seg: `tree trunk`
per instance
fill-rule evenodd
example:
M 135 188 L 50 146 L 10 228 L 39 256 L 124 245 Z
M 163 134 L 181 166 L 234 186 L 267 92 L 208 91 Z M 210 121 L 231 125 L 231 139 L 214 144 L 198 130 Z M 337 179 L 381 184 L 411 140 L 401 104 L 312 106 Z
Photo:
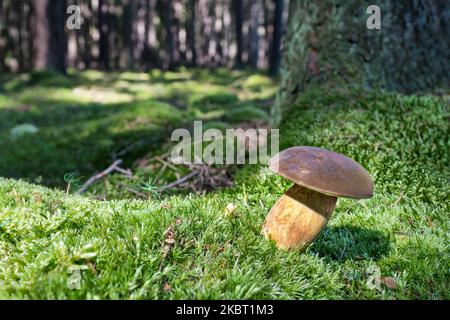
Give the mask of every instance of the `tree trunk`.
M 169 70 L 173 69 L 174 65 L 174 47 L 173 20 L 173 0 L 163 0 L 165 1 L 158 0 L 158 10 L 160 18 L 162 22 L 163 34 L 162 40 L 164 44 L 163 45 L 164 54 L 163 65 L 163 69 Z
M 109 70 L 110 65 L 109 46 L 109 29 L 110 25 L 109 20 L 109 4 L 104 0 L 100 0 L 98 4 L 98 19 L 99 41 L 99 64 L 101 68 L 105 70 Z
M 196 0 L 189 0 L 187 4 L 188 8 L 187 7 L 186 30 L 187 42 L 189 46 L 191 56 L 190 59 L 190 67 L 197 67 L 197 59 L 196 36 L 197 36 L 196 29 Z
M 449 69 L 450 53 L 448 49 L 449 29 L 449 8 L 444 1 L 417 0 L 413 1 L 399 1 L 379 0 L 377 4 L 381 10 L 381 29 L 369 29 L 366 24 L 368 18 L 367 5 L 355 0 L 329 0 L 315 1 L 299 0 L 290 2 L 288 31 L 284 49 L 284 62 L 281 87 L 273 116 L 279 120 L 280 111 L 293 104 L 303 89 L 310 84 L 327 82 L 341 84 L 350 83 L 366 87 L 407 92 L 420 91 L 438 87 L 449 89 Z
M 249 55 L 248 62 L 253 68 L 257 68 L 258 64 L 259 56 L 259 37 L 258 30 L 261 24 L 261 10 L 259 1 L 255 1 L 250 7 L 249 38 Z
M 90 0 L 85 0 L 80 3 L 84 6 L 82 12 L 85 13 L 83 20 L 83 24 L 81 30 L 83 31 L 79 33 L 78 42 L 83 45 L 77 47 L 82 48 L 82 60 L 84 65 L 84 69 L 88 69 L 91 68 L 92 62 L 92 55 L 91 51 L 93 40 L 90 31 L 92 27 L 91 22 L 92 19 L 88 17 L 94 14 L 93 11 L 92 4 Z
M 6 45 L 8 36 L 6 28 L 6 4 L 4 0 L 0 0 L 0 73 L 4 73 L 6 70 L 5 62 L 6 52 Z
M 281 53 L 280 49 L 283 29 L 283 6 L 284 8 L 283 0 L 274 0 L 275 4 L 274 18 L 273 27 L 273 32 L 272 43 L 270 49 L 269 66 L 269 70 L 270 74 L 274 75 L 274 74 L 278 73 L 280 65 L 281 57 Z
M 65 28 L 66 0 L 35 0 L 34 2 L 36 18 L 36 35 L 35 48 L 36 52 L 35 65 L 35 69 L 40 70 L 48 69 L 64 73 L 66 69 L 66 58 L 67 44 L 65 32 Z
M 242 68 L 243 42 L 242 30 L 243 24 L 243 1 L 241 0 L 232 0 L 232 10 L 234 18 L 235 29 L 236 43 L 236 48 L 235 67 L 238 68 Z
M 122 35 L 123 39 L 122 62 L 122 68 L 132 69 L 134 65 L 133 53 L 134 51 L 133 31 L 134 11 L 134 5 L 133 0 L 127 0 L 124 7 L 123 14 L 123 26 Z

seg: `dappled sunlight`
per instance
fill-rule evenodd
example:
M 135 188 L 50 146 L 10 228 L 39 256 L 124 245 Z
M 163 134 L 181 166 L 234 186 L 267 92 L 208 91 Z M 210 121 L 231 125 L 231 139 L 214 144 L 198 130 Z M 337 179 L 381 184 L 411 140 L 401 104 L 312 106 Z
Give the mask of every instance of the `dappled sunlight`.
M 69 70 L 68 77 L 50 72 L 35 72 L 29 75 L 10 77 L 1 83 L 4 93 L 0 95 L 0 147 L 6 152 L 0 161 L 0 176 L 22 178 L 45 185 L 66 188 L 64 176 L 69 173 L 84 178 L 109 165 L 115 153 L 119 152 L 124 159 L 126 165 L 131 167 L 140 180 L 155 174 L 156 167 L 150 171 L 141 169 L 134 163 L 149 154 L 153 156 L 164 153 L 170 145 L 170 131 L 178 127 L 191 127 L 193 119 L 204 119 L 206 128 L 218 123 L 225 123 L 225 127 L 233 127 L 235 123 L 253 120 L 256 113 L 265 118 L 270 99 L 261 98 L 265 103 L 258 104 L 239 97 L 254 90 L 241 85 L 254 73 L 241 71 L 219 70 L 214 71 L 181 69 L 173 72 L 163 72 L 156 70 L 146 73 L 139 72 L 109 73 L 92 70 L 82 71 Z M 37 133 L 25 135 L 13 141 L 10 130 L 24 124 L 37 127 Z M 263 77 L 261 95 L 276 91 L 276 84 L 266 76 L 258 75 L 258 80 Z M 134 194 L 112 192 L 108 197 L 128 197 Z M 175 177 L 169 173 L 160 183 L 168 182 Z M 253 109 L 249 111 L 246 103 L 252 103 Z M 120 150 L 127 150 L 123 155 Z
M 85 100 L 92 103 L 103 103 L 101 104 L 116 103 L 129 102 L 133 100 L 133 97 L 129 94 L 120 93 L 109 89 L 105 88 L 91 86 L 89 87 L 75 87 L 72 91 L 74 96 L 74 100 L 78 98 Z

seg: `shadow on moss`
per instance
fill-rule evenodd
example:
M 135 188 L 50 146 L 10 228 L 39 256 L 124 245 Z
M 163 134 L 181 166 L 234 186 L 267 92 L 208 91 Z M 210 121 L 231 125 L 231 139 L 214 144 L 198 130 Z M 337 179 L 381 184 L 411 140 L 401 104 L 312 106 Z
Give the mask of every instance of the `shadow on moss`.
M 364 228 L 353 226 L 328 226 L 322 233 L 309 249 L 318 254 L 319 256 L 334 261 L 357 260 L 378 260 L 389 252 L 390 248 L 390 241 L 388 237 L 378 230 Z

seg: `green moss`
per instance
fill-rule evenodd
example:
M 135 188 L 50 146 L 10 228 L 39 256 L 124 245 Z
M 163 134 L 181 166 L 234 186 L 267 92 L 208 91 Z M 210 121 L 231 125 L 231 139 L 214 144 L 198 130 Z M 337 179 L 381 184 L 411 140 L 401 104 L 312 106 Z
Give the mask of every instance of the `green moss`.
M 245 79 L 242 84 L 243 87 L 249 89 L 253 91 L 259 92 L 267 88 L 268 88 L 272 87 L 274 83 L 272 79 L 269 77 L 261 75 L 251 75 L 251 76 Z
M 155 154 L 162 153 L 167 148 L 171 131 L 176 128 L 185 126 L 190 128 L 193 120 L 217 120 L 222 119 L 227 110 L 236 106 L 237 97 L 226 92 L 234 89 L 233 84 L 237 79 L 247 79 L 251 73 L 222 70 L 212 71 L 184 69 L 176 72 L 166 73 L 157 70 L 147 73 L 128 72 L 124 73 L 108 73 L 90 70 L 81 72 L 70 70 L 67 77 L 45 72 L 15 76 L 11 75 L 0 75 L 0 151 L 0 176 L 19 178 L 53 187 L 65 188 L 64 174 L 73 173 L 80 178 L 89 176 L 109 165 L 113 154 L 132 146 L 131 150 L 122 156 L 126 166 L 134 164 L 135 160 L 148 154 L 150 149 Z M 187 105 L 194 95 L 202 98 L 209 94 L 215 97 L 205 101 L 219 102 L 218 109 L 210 111 L 190 110 Z M 13 140 L 10 134 L 11 128 L 28 123 L 35 125 L 40 130 L 34 135 Z M 59 77 L 67 78 L 71 83 L 70 87 L 48 86 Z M 129 197 L 128 193 L 113 186 L 109 190 L 114 190 L 114 197 Z M 136 169 L 143 179 L 150 173 Z M 240 93 L 248 93 L 250 90 L 242 89 Z
M 17 101 L 16 101 L 5 95 L 1 94 L 0 95 L 0 109 L 3 108 L 13 108 L 17 106 Z
M 15 180 L 0 178 L 0 298 L 63 299 L 341 299 L 449 299 L 448 219 L 450 171 L 448 103 L 439 98 L 395 95 L 342 89 L 338 92 L 318 88 L 302 97 L 280 126 L 281 149 L 296 145 L 312 145 L 343 153 L 363 164 L 375 179 L 375 193 L 372 199 L 357 201 L 340 198 L 333 217 L 323 233 L 305 253 L 278 250 L 261 236 L 261 227 L 268 211 L 291 183 L 262 166 L 242 166 L 234 178 L 234 187 L 199 196 L 172 194 L 159 199 L 98 201 L 85 197 L 81 197 Z M 33 148 L 53 155 L 37 163 L 55 168 L 75 159 L 78 164 L 93 161 L 83 143 L 99 148 L 98 140 L 115 138 L 106 130 L 97 135 L 92 134 L 103 125 L 107 128 L 117 125 L 113 116 L 99 112 L 109 107 L 102 106 L 99 110 L 90 110 L 88 126 L 85 119 L 77 118 L 82 125 L 47 128 L 54 131 L 53 139 L 43 142 L 45 128 L 28 140 L 23 139 L 13 160 L 7 161 L 11 169 L 27 158 L 28 170 L 37 171 L 31 159 L 37 155 Z M 116 184 L 130 181 L 114 173 L 93 188 L 97 195 L 106 192 L 121 194 Z M 370 287 L 371 279 L 378 275 L 395 278 L 397 288 L 391 289 L 382 284 L 377 288 Z M 51 144 L 64 138 L 79 148 L 81 153 L 62 152 L 62 144 Z M 166 256 L 162 252 L 169 227 L 173 231 L 174 243 Z M 143 106 L 123 106 L 115 112 L 138 112 L 141 116 L 147 107 Z M 224 213 L 229 202 L 235 204 L 237 208 L 233 216 Z M 69 285 L 75 279 L 74 270 L 79 270 L 81 278 L 76 289 Z M 10 150 L 0 136 L 0 147 L 9 158 Z M 72 130 L 74 136 L 83 135 L 77 142 L 70 137 Z M 51 122 L 63 121 L 54 114 Z M 157 172 L 148 171 L 146 177 L 154 176 Z
M 262 120 L 269 121 L 269 115 L 263 110 L 251 105 L 241 106 L 233 109 L 226 113 L 225 118 L 229 121 L 233 123 L 243 122 L 247 121 L 256 120 Z
M 205 131 L 211 129 L 217 129 L 223 132 L 225 132 L 226 129 L 232 128 L 233 127 L 229 124 L 225 122 L 219 121 L 209 121 L 205 123 L 203 123 L 202 127 L 203 131 Z
M 29 82 L 30 85 L 37 85 L 45 87 L 71 87 L 73 83 L 70 78 L 59 73 L 46 70 L 47 71 L 34 71 L 30 73 Z
M 190 109 L 195 110 L 200 110 L 204 112 L 209 111 L 215 110 L 229 106 L 237 103 L 239 99 L 236 95 L 232 93 L 222 92 L 217 93 L 197 94 L 192 96 L 189 100 L 188 104 Z

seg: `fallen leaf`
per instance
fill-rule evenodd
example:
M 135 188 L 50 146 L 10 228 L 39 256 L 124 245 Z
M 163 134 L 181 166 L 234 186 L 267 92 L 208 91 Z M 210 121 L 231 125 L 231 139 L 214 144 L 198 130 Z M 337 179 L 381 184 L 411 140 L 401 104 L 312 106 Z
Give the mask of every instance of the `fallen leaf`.
M 165 240 L 166 243 L 170 245 L 171 245 L 175 243 L 175 240 L 173 238 L 169 238 Z
M 228 215 L 233 215 L 236 209 L 236 207 L 233 203 L 229 203 L 226 208 L 225 210 Z
M 165 282 L 163 286 L 164 291 L 167 292 L 171 291 L 172 287 L 171 286 L 168 282 Z
M 163 203 L 162 208 L 166 209 L 170 209 L 171 207 L 171 205 L 169 204 L 164 204 Z
M 396 278 L 390 277 L 382 277 L 381 280 L 388 288 L 392 289 L 396 289 L 397 287 L 397 283 L 395 279 Z

